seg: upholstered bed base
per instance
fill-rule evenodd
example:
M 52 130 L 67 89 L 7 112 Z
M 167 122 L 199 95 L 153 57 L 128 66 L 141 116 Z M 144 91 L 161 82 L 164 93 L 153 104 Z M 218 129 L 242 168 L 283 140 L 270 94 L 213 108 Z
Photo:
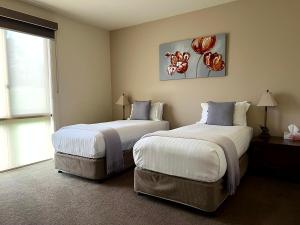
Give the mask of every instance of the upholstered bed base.
M 135 192 L 149 195 L 176 202 L 183 204 L 208 212 L 214 212 L 223 202 L 227 198 L 228 194 L 225 187 L 225 181 L 224 177 L 217 181 L 212 183 L 196 181 L 178 177 L 164 174 L 143 169 L 136 167 L 134 173 L 134 188 Z M 248 157 L 245 153 L 240 159 L 240 168 L 241 176 L 245 175 L 248 165 Z
M 57 152 L 55 155 L 55 168 L 61 171 L 71 174 L 90 179 L 96 180 L 100 180 L 109 176 L 106 173 L 106 161 L 105 157 L 96 159 L 89 158 Z M 134 166 L 134 162 L 132 153 L 132 149 L 123 151 L 124 163 L 124 170 Z

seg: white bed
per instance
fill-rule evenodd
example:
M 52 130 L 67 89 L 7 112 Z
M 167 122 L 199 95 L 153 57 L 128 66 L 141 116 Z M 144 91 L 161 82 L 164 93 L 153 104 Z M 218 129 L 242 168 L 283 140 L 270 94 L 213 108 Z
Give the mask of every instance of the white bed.
M 197 181 L 210 182 L 215 182 L 222 178 L 226 171 L 227 165 L 224 153 L 220 146 L 214 143 L 206 141 L 193 139 L 187 139 L 167 137 L 151 136 L 139 140 L 135 145 L 133 149 L 134 160 L 137 167 L 147 170 Z M 176 129 L 184 132 L 190 130 L 199 130 L 200 133 L 204 131 L 210 134 L 216 134 L 228 137 L 233 141 L 237 149 L 238 157 L 240 157 L 247 151 L 253 132 L 252 128 L 245 126 L 219 126 L 196 123 L 192 125 L 186 126 Z
M 117 134 L 120 138 L 117 142 L 121 141 L 120 149 L 123 154 L 123 170 L 134 166 L 132 150 L 133 145 L 145 134 L 161 130 L 169 130 L 169 123 L 166 121 L 138 120 L 120 120 L 116 121 L 94 124 L 81 124 L 64 127 L 55 132 L 52 137 L 53 145 L 55 149 L 55 168 L 60 172 L 64 172 L 86 178 L 96 180 L 101 180 L 111 176 L 107 171 L 107 162 L 106 147 L 103 132 L 108 129 L 109 130 L 114 129 L 113 133 Z
M 169 122 L 167 121 L 136 120 L 117 120 L 119 121 L 114 121 L 95 124 L 90 124 L 88 129 L 81 129 L 80 125 L 75 125 L 64 127 L 59 130 L 53 134 L 52 139 L 53 145 L 56 153 L 58 152 L 83 157 L 95 159 L 97 158 L 101 158 L 105 156 L 105 143 L 102 135 L 99 131 L 100 127 L 106 126 L 115 129 L 118 133 L 120 137 L 123 150 L 127 150 L 132 148 L 135 143 L 145 134 L 160 130 L 169 130 Z

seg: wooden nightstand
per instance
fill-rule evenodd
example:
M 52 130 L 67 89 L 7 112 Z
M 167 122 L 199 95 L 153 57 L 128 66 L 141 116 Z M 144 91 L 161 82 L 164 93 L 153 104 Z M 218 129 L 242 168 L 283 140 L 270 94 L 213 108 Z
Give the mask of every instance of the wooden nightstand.
M 280 137 L 272 137 L 266 140 L 256 137 L 251 141 L 250 150 L 250 171 L 255 174 L 265 174 L 279 176 L 289 178 L 293 180 L 300 181 L 300 141 L 296 141 L 286 140 Z

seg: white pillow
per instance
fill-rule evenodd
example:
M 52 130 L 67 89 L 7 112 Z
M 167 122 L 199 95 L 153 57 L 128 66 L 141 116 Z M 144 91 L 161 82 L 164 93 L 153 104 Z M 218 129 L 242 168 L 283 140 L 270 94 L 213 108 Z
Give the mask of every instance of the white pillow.
M 131 107 L 130 111 L 131 110 L 129 117 L 128 116 L 127 120 L 131 120 L 131 117 L 133 109 L 133 104 L 130 105 Z
M 247 126 L 247 119 L 246 114 L 250 106 L 250 104 L 246 101 L 242 101 L 244 102 L 236 102 L 235 107 L 233 119 L 233 125 L 238 126 Z M 206 124 L 208 115 L 208 103 L 201 103 L 202 110 L 202 114 L 201 119 L 199 122 L 199 123 Z
M 206 124 L 208 116 L 208 103 L 201 103 L 202 110 L 202 114 L 201 119 L 199 122 L 199 123 Z
M 235 107 L 233 119 L 233 125 L 238 126 L 247 126 L 247 119 L 246 114 L 250 106 L 250 104 L 246 101 L 242 101 L 244 102 L 236 102 Z
M 150 120 L 159 121 L 163 120 L 162 119 L 163 113 L 163 109 L 164 103 L 158 102 L 154 103 L 151 104 L 150 115 Z

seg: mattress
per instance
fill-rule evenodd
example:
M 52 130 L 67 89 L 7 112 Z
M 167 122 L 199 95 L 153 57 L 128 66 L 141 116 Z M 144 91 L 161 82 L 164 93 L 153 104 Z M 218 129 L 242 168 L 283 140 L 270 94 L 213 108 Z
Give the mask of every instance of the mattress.
M 120 137 L 122 146 L 122 150 L 131 149 L 133 146 L 143 135 L 160 130 L 169 130 L 169 122 L 165 121 L 136 120 L 117 120 L 119 121 L 114 121 L 95 124 L 89 124 L 89 130 L 78 129 L 78 127 L 74 126 L 70 126 L 64 127 L 55 132 L 52 136 L 52 141 L 55 151 L 58 152 L 73 155 L 90 158 L 101 158 L 105 157 L 105 144 L 104 139 L 101 133 L 96 129 L 105 126 L 115 129 L 118 133 Z
M 210 182 L 215 182 L 224 176 L 227 166 L 225 155 L 221 147 L 217 144 L 202 140 L 177 138 L 153 136 L 140 139 L 134 146 L 133 151 L 134 160 L 137 167 L 148 170 L 165 174 L 189 179 L 197 181 Z M 200 132 L 204 131 L 209 134 L 223 135 L 231 139 L 235 144 L 238 156 L 241 157 L 247 150 L 252 137 L 253 129 L 246 126 L 221 126 L 201 124 L 199 123 L 175 129 L 184 132 L 192 129 Z

